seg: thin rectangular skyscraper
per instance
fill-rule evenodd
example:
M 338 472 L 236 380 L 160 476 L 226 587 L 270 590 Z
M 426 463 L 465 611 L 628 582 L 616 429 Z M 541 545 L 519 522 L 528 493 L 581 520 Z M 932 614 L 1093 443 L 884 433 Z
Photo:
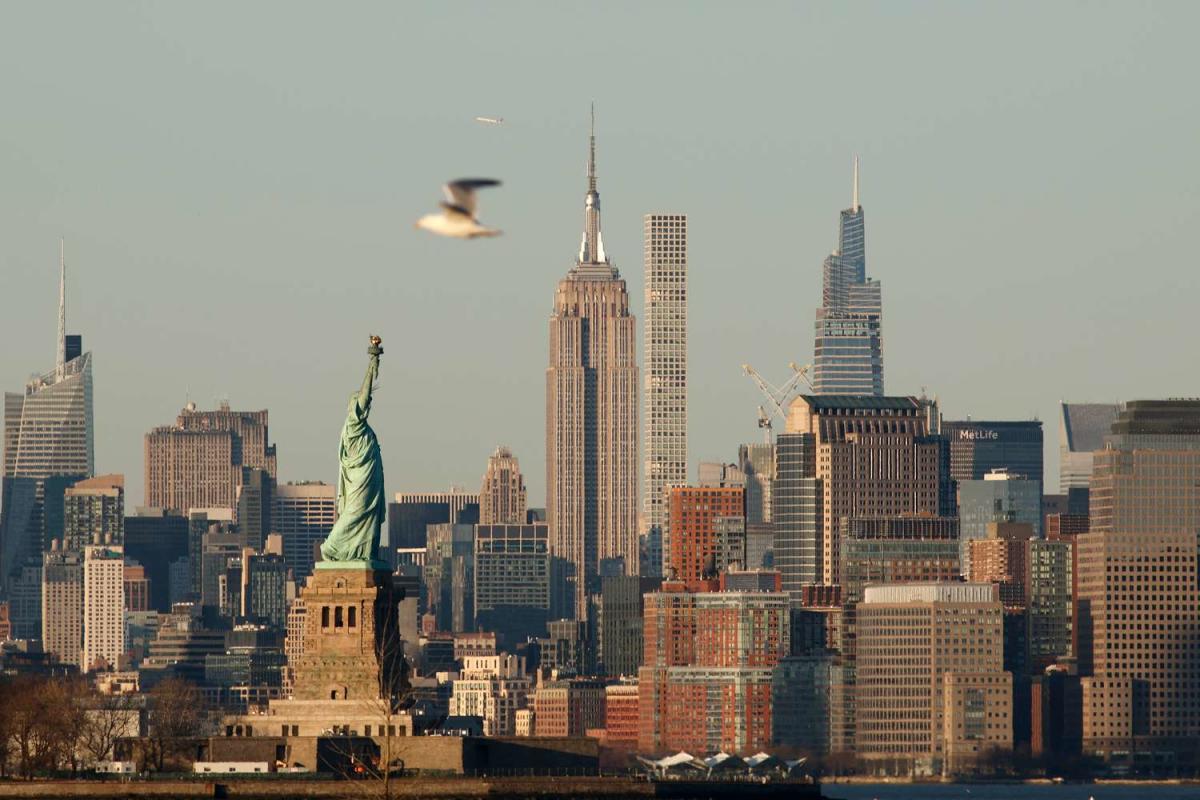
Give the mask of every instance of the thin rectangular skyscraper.
M 643 518 L 644 534 L 656 529 L 665 537 L 667 516 L 664 492 L 671 487 L 687 485 L 687 218 L 681 214 L 647 214 L 644 219 L 644 271 L 645 277 L 644 310 L 644 473 Z M 665 542 L 662 551 L 669 551 Z
M 595 173 L 595 138 L 593 134 L 588 165 L 588 191 L 585 197 L 585 227 L 578 260 L 558 285 L 550 325 L 550 361 L 547 371 L 547 508 L 552 554 L 569 562 L 577 619 L 586 619 L 589 592 L 598 590 L 601 571 L 638 574 L 637 490 L 638 373 L 634 316 L 629 312 L 626 285 L 604 251 L 600 228 L 600 202 Z
M 824 261 L 823 269 L 822 306 L 816 311 L 812 384 L 816 395 L 883 396 L 882 323 L 881 287 L 878 280 L 869 280 L 866 275 L 864 213 L 859 201 L 857 158 L 855 162 L 852 206 L 840 212 L 839 248 Z

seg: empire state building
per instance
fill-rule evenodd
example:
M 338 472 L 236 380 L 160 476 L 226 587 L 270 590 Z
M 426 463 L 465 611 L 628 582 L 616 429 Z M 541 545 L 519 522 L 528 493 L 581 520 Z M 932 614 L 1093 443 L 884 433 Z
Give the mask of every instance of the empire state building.
M 594 114 L 588 164 L 583 236 L 577 261 L 558 284 L 549 329 L 549 365 L 547 369 L 547 504 L 552 554 L 566 560 L 578 619 L 586 618 L 587 594 L 598 589 L 600 575 L 638 573 L 637 497 L 638 419 L 639 376 L 635 347 L 635 317 L 630 313 L 625 282 L 607 257 L 601 235 L 600 198 L 596 184 Z

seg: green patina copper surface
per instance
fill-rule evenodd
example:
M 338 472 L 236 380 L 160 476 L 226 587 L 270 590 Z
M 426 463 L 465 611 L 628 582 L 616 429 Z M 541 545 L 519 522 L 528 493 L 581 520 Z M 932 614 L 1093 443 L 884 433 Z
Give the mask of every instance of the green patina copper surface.
M 372 337 L 367 372 L 360 390 L 351 397 L 339 447 L 338 520 L 321 546 L 323 560 L 317 564 L 317 568 L 342 568 L 358 566 L 371 569 L 388 568 L 387 564 L 379 560 L 380 531 L 386 512 L 382 458 L 377 438 L 368 422 L 374 382 L 378 374 L 380 356 L 383 352 L 378 337 Z

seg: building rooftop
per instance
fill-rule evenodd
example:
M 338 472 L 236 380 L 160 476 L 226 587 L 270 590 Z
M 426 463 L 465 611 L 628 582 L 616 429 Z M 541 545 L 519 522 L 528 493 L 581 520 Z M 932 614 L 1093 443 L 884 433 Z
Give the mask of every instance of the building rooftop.
M 874 410 L 916 410 L 920 408 L 920 402 L 916 397 L 908 396 L 884 396 L 880 397 L 860 395 L 805 395 L 798 396 L 814 410 L 818 411 L 835 409 Z

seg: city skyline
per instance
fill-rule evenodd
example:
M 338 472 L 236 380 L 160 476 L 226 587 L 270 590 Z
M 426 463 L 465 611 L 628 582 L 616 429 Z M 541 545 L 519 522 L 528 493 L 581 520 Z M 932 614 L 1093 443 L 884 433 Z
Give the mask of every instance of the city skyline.
M 642 302 L 635 266 L 642 215 L 662 207 L 690 215 L 692 383 L 702 387 L 689 406 L 689 460 L 732 460 L 737 444 L 756 441 L 754 391 L 737 372 L 749 360 L 770 377 L 807 356 L 831 214 L 844 203 L 845 175 L 855 152 L 862 152 L 864 203 L 872 208 L 872 257 L 887 268 L 889 394 L 938 393 L 950 418 L 1057 420 L 1058 400 L 1094 402 L 1198 393 L 1154 359 L 1135 358 L 1158 342 L 1183 341 L 1184 298 L 1195 277 L 1184 269 L 1194 155 L 1172 143 L 1195 127 L 1191 105 L 1163 111 L 1136 96 L 1145 83 L 1186 75 L 1172 46 L 1149 46 L 1178 34 L 1161 9 L 1146 40 L 1135 42 L 1140 72 L 1105 51 L 1129 21 L 1121 9 L 1090 16 L 1094 42 L 1068 44 L 1076 58 L 1008 65 L 1015 78 L 969 59 L 960 80 L 933 72 L 933 58 L 902 65 L 895 80 L 933 75 L 937 80 L 905 97 L 907 112 L 880 96 L 893 81 L 879 72 L 894 43 L 843 68 L 876 81 L 855 102 L 869 107 L 815 134 L 793 124 L 808 110 L 841 111 L 843 102 L 804 80 L 797 112 L 771 111 L 755 132 L 738 119 L 758 107 L 716 83 L 717 113 L 707 113 L 691 87 L 669 102 L 637 87 L 627 66 L 597 72 L 581 97 L 576 79 L 536 101 L 513 91 L 432 101 L 426 113 L 391 106 L 374 132 L 364 95 L 352 90 L 343 107 L 334 101 L 351 72 L 334 70 L 336 87 L 260 67 L 245 40 L 233 41 L 225 72 L 180 58 L 203 41 L 187 31 L 187 12 L 120 10 L 90 28 L 123 23 L 130 53 L 97 65 L 95 78 L 121 76 L 149 48 L 186 90 L 164 100 L 156 121 L 134 113 L 79 138 L 77 95 L 94 80 L 69 66 L 40 64 L 39 82 L 17 94 L 4 164 L 19 191 L 6 194 L 8 250 L 0 268 L 0 332 L 3 384 L 10 391 L 48 363 L 54 312 L 55 243 L 65 234 L 72 259 L 71 314 L 96 355 L 97 472 L 126 475 L 130 509 L 141 503 L 141 441 L 152 425 L 172 418 L 190 397 L 208 409 L 223 395 L 236 407 L 271 409 L 274 437 L 282 446 L 281 480 L 327 480 L 337 430 L 315 431 L 304 421 L 343 403 L 336 343 L 319 326 L 299 324 L 329 292 L 330 269 L 359 270 L 380 292 L 375 314 L 394 328 L 403 366 L 382 384 L 379 416 L 391 492 L 474 484 L 479 465 L 499 440 L 511 443 L 529 476 L 531 506 L 544 499 L 539 401 L 547 286 L 571 237 L 585 101 L 595 94 L 604 119 L 611 248 L 628 281 L 633 308 Z M 402 220 L 445 178 L 498 165 L 513 174 L 490 202 L 511 238 L 453 252 L 445 243 L 412 238 Z M 296 103 L 274 101 L 252 119 L 265 131 L 286 130 L 296 140 L 273 155 L 254 128 L 206 147 L 183 133 L 196 107 L 217 118 L 274 91 L 287 90 Z M 353 158 L 330 170 L 313 162 L 315 134 L 335 139 L 364 135 L 371 154 L 387 154 L 385 177 Z M 754 62 L 803 75 L 807 39 L 863 20 L 851 13 L 846 21 L 822 20 L 798 44 Z M 963 92 L 973 78 L 979 87 L 961 111 L 921 125 L 914 118 L 944 92 Z M 462 166 L 443 156 L 416 167 L 407 156 L 438 135 L 469 157 Z M 519 330 L 468 347 L 473 317 Z M 155 81 L 140 76 L 132 89 L 111 81 L 115 107 L 126 110 Z M 955 335 L 951 357 L 928 358 L 926 326 Z M 504 104 L 505 128 L 472 129 L 479 105 Z M 470 399 L 480 369 L 501 400 L 480 413 Z M 1024 41 L 1052 38 L 1071 15 L 1056 9 Z M 3 58 L 14 74 L 29 75 L 28 45 L 17 43 Z M 1129 294 L 1114 279 L 1135 260 L 1148 281 Z M 956 10 L 954 22 L 1010 24 L 986 11 Z M 225 79 L 260 75 L 259 82 L 222 99 Z M 66 49 L 86 57 L 96 44 L 67 31 Z M 233 324 L 212 324 L 216 297 L 225 300 Z M 446 456 L 418 468 L 411 454 L 436 448 Z M 1117 121 L 1100 110 L 1115 100 L 1135 111 Z M 1047 429 L 1047 473 L 1057 474 L 1055 436 Z M 424 336 L 438 318 L 464 335 Z M 565 13 L 546 11 L 548 30 L 568 30 Z M 498 80 L 524 77 L 523 64 L 499 68 Z M 311 223 L 318 208 L 339 224 L 327 229 Z M 598 44 L 571 42 L 577 56 L 597 53 Z M 963 187 L 963 164 L 976 173 L 975 192 Z M 535 48 L 543 58 L 569 46 L 554 42 Z M 44 23 L 37 9 L 21 10 L 35 30 Z M 859 25 L 864 44 L 878 41 L 879 31 Z M 1022 326 L 1003 325 L 1014 309 L 1022 310 Z M 762 157 L 737 152 L 754 140 Z M 383 146 L 400 129 L 403 148 Z M 251 13 L 249 32 L 267 22 Z

